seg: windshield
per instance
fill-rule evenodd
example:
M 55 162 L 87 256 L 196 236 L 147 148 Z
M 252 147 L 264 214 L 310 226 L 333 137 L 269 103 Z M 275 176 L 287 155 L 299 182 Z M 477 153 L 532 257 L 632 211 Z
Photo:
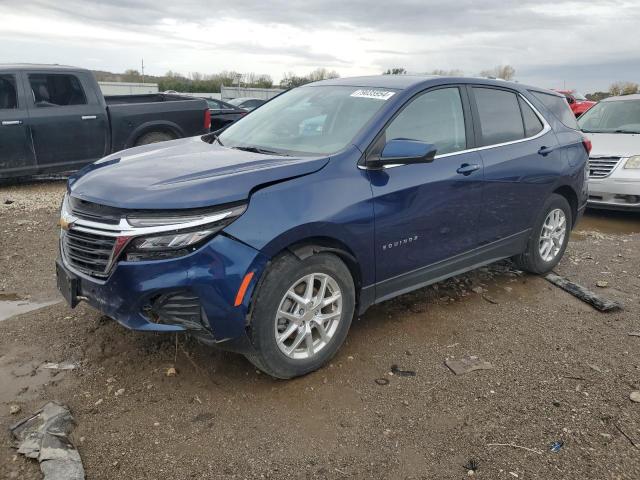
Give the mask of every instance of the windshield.
M 574 98 L 575 99 L 579 101 L 587 101 L 587 98 L 582 94 L 576 91 L 571 92 L 571 94 Z
M 615 101 L 606 101 L 598 103 L 586 112 L 579 118 L 578 123 L 581 129 L 586 132 L 603 133 L 640 133 L 640 100 L 617 100 Z
M 246 101 L 248 100 L 245 98 L 236 98 L 234 99 L 228 100 L 227 102 L 233 105 L 237 106 Z
M 352 142 L 354 137 L 395 92 L 381 89 L 361 89 L 357 87 L 339 86 L 309 86 L 297 88 L 280 95 L 226 129 L 219 137 L 221 143 L 225 146 L 239 148 L 251 148 L 280 153 L 313 154 L 327 155 L 340 151 Z

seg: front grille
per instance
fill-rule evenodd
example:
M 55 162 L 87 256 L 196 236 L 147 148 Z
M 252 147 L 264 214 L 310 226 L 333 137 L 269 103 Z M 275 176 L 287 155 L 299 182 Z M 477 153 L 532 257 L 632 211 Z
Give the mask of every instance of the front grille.
M 113 207 L 98 204 L 76 198 L 77 197 L 70 196 L 68 201 L 71 208 L 72 215 L 78 218 L 96 222 L 117 225 L 123 215 L 123 210 Z
M 589 178 L 602 178 L 606 177 L 610 174 L 620 161 L 620 157 L 600 157 L 598 158 L 590 158 L 588 166 L 589 166 Z
M 64 232 L 61 240 L 61 244 L 64 257 L 69 264 L 76 269 L 91 276 L 100 277 L 105 277 L 108 275 L 114 249 L 116 242 L 116 238 L 81 231 L 76 229 L 72 229 Z

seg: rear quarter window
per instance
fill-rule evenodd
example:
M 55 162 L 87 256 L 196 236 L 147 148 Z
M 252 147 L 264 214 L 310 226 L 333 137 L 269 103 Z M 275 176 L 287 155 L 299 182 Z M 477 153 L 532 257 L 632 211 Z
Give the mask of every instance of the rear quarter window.
M 578 130 L 579 128 L 577 121 L 565 98 L 562 96 L 530 90 L 529 92 L 541 102 L 545 105 L 545 106 L 561 123 L 570 128 Z

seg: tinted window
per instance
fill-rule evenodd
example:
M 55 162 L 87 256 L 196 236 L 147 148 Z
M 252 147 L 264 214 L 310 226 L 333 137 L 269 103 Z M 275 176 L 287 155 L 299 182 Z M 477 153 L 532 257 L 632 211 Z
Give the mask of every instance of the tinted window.
M 483 145 L 492 145 L 517 140 L 524 138 L 524 128 L 517 95 L 507 91 L 488 88 L 473 87 L 474 92 L 479 115 L 482 139 Z
M 548 108 L 564 125 L 570 128 L 578 129 L 578 125 L 575 116 L 571 110 L 565 98 L 561 96 L 535 91 L 530 92 Z
M 29 80 L 32 91 L 35 104 L 40 107 L 65 106 L 87 104 L 86 97 L 78 78 L 72 75 L 56 74 L 30 74 Z
M 13 75 L 0 75 L 0 109 L 17 109 L 17 94 L 15 78 Z
M 466 149 L 466 139 L 463 108 L 459 88 L 443 88 L 423 94 L 414 100 L 394 119 L 385 132 L 387 141 L 398 138 L 402 138 L 422 141 L 433 144 L 437 147 L 437 154 L 444 154 Z
M 543 129 L 543 125 L 541 121 L 530 106 L 521 98 L 519 98 L 520 106 L 523 118 L 524 125 L 525 131 L 525 136 L 530 137 L 535 135 Z

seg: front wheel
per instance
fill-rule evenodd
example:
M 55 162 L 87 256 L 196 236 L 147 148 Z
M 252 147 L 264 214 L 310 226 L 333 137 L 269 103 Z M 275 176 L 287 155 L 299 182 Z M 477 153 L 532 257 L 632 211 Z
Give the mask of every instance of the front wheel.
M 514 258 L 516 263 L 521 269 L 532 273 L 539 274 L 548 273 L 559 263 L 567 247 L 572 223 L 572 212 L 569 204 L 565 197 L 553 193 L 547 200 L 540 216 L 535 224 L 528 242 L 526 251 Z
M 274 377 L 286 379 L 306 374 L 319 368 L 332 358 L 346 338 L 355 309 L 355 292 L 354 283 L 349 270 L 343 262 L 333 254 L 321 253 L 301 260 L 291 254 L 287 253 L 275 259 L 267 272 L 256 297 L 249 332 L 256 353 L 246 356 L 257 368 Z

